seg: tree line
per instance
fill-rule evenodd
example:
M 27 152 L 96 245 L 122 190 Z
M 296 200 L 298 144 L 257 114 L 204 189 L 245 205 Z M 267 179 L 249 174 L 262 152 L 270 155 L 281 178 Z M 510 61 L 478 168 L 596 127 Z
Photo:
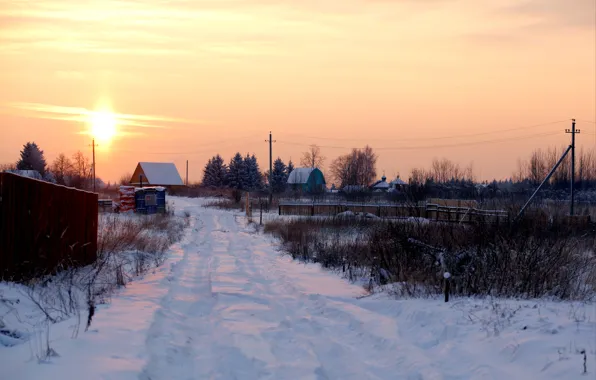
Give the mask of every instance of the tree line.
M 16 163 L 1 165 L 0 171 L 20 171 L 27 170 L 38 172 L 41 180 L 80 189 L 88 189 L 92 188 L 92 165 L 89 158 L 80 151 L 78 151 L 69 157 L 62 153 L 58 155 L 50 165 L 47 164 L 44 152 L 35 142 L 27 142 L 24 146 Z M 96 179 L 97 182 L 102 183 L 101 179 Z
M 543 181 L 567 148 L 567 146 L 559 148 L 551 147 L 544 150 L 538 149 L 533 152 L 527 160 L 518 160 L 517 168 L 512 177 L 515 182 L 522 182 L 527 181 L 534 185 L 538 185 Z M 579 188 L 587 188 L 596 187 L 596 153 L 594 150 L 586 151 L 583 148 L 576 152 L 576 160 L 575 185 Z M 566 158 L 555 172 L 551 178 L 548 185 L 554 188 L 561 188 L 568 187 L 571 176 L 571 156 L 570 152 Z
M 281 158 L 277 158 L 273 164 L 273 169 L 271 179 L 271 184 L 269 184 L 269 172 L 261 173 L 256 156 L 247 154 L 243 157 L 238 151 L 231 159 L 227 165 L 219 153 L 209 159 L 204 168 L 203 172 L 202 185 L 207 187 L 218 188 L 229 188 L 237 190 L 250 191 L 264 190 L 265 186 L 271 185 L 274 192 L 281 192 L 285 191 L 287 184 L 287 179 L 294 167 L 291 161 L 286 165 Z

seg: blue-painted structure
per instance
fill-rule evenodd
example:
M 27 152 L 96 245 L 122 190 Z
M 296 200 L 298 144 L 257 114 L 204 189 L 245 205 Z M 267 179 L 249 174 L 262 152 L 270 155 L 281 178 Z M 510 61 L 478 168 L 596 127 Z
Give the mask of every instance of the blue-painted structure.
M 146 187 L 144 188 L 139 188 L 135 189 L 135 207 L 137 213 L 146 214 L 166 213 L 166 190 L 162 187 Z
M 326 187 L 325 179 L 323 173 L 317 168 L 295 168 L 290 174 L 287 182 L 290 189 L 294 191 L 298 191 L 306 193 L 321 193 L 325 191 Z

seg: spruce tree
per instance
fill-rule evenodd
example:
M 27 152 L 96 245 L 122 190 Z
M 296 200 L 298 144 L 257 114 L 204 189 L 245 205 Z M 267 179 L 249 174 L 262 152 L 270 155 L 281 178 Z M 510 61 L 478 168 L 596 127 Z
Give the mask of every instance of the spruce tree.
M 244 160 L 245 161 L 246 175 L 246 182 L 245 189 L 253 191 L 258 190 L 262 188 L 262 178 L 256 156 L 254 154 L 251 156 L 247 155 Z
M 246 178 L 245 162 L 240 153 L 236 153 L 234 157 L 231 160 L 228 166 L 227 183 L 230 188 L 241 190 L 245 190 Z
M 227 169 L 222 157 L 218 154 L 211 158 L 207 163 L 204 170 L 203 180 L 202 182 L 204 186 L 217 187 L 217 188 L 225 186 L 226 183 Z
M 294 165 L 291 159 L 290 160 L 287 166 L 286 171 L 287 175 L 289 176 L 291 172 L 295 169 Z
M 39 148 L 35 142 L 29 142 L 23 146 L 23 149 L 20 153 L 20 159 L 17 163 L 17 170 L 35 170 L 39 172 L 44 177 L 46 170 L 46 162 L 44 156 L 44 152 Z
M 273 192 L 278 193 L 284 192 L 286 188 L 287 184 L 288 173 L 287 172 L 287 168 L 283 161 L 278 157 L 275 161 L 273 165 L 273 169 L 271 179 L 271 184 Z

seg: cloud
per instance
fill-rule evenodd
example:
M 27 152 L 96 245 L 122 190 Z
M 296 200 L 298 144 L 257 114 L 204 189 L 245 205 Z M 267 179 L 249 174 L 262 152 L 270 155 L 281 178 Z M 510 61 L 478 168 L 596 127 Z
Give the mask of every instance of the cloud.
M 62 106 L 38 103 L 16 102 L 6 104 L 4 108 L 10 113 L 16 114 L 17 116 L 53 120 L 59 120 L 68 122 L 87 123 L 95 111 L 79 107 Z M 156 115 L 145 115 L 120 113 L 112 112 L 119 126 L 124 128 L 120 134 L 122 136 L 130 136 L 142 134 L 138 129 L 154 128 L 167 129 L 180 125 L 189 124 L 206 124 L 205 121 L 178 118 Z M 79 131 L 79 133 L 89 133 L 86 131 Z
M 310 20 L 321 16 L 324 10 L 338 13 L 342 8 L 351 9 L 360 1 L 347 1 L 352 6 L 319 6 L 317 1 L 307 0 L 305 6 L 300 2 L 264 0 L 238 1 L 223 0 L 171 1 L 150 0 L 142 1 L 91 0 L 80 5 L 66 0 L 40 0 L 29 2 L 25 9 L 16 1 L 7 1 L 0 9 L 0 53 L 17 54 L 24 51 L 37 50 L 58 51 L 79 54 L 172 56 L 191 55 L 203 56 L 216 54 L 221 56 L 272 55 L 277 50 L 267 47 L 275 45 L 284 47 L 289 42 L 300 40 L 305 36 L 319 36 L 328 35 L 334 31 L 319 20 Z M 305 7 L 315 12 L 308 13 Z
M 560 27 L 585 28 L 596 29 L 596 1 L 592 0 L 526 0 L 505 8 L 506 13 L 530 16 L 538 18 L 537 23 L 545 26 Z

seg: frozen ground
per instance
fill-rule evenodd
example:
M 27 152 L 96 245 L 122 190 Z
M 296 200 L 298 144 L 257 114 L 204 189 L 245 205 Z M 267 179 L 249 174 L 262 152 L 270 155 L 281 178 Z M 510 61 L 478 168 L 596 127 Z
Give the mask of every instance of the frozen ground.
M 97 311 L 91 329 L 72 340 L 73 319 L 54 325 L 49 330 L 51 347 L 60 355 L 41 365 L 33 357 L 47 330 L 36 323 L 40 317 L 19 286 L 0 284 L 0 297 L 10 301 L 17 313 L 5 314 L 8 309 L 0 304 L 0 314 L 6 325 L 0 329 L 18 331 L 23 337 L 15 340 L 4 334 L 0 346 L 0 379 L 138 379 L 142 380 L 213 379 L 581 379 L 596 377 L 596 311 L 594 305 L 542 301 L 484 300 L 460 299 L 448 304 L 435 300 L 391 300 L 381 296 L 363 297 L 363 289 L 313 265 L 298 264 L 281 255 L 268 237 L 257 233 L 231 212 L 201 208 L 201 200 L 179 199 L 175 201 L 178 212 L 191 212 L 191 226 L 184 240 L 172 248 L 169 261 L 153 273 L 128 285 Z M 584 358 L 586 354 L 588 374 L 582 375 Z

